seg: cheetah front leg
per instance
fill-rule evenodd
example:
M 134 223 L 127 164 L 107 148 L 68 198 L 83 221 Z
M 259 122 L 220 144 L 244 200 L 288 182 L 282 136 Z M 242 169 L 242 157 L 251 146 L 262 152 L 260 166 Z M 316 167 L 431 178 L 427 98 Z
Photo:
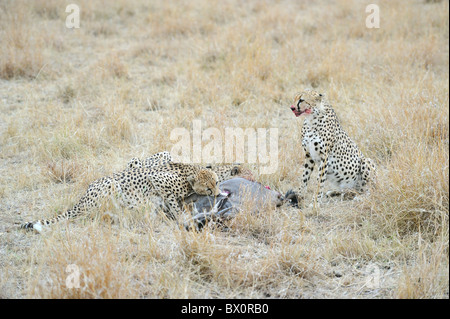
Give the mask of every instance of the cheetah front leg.
M 164 202 L 166 206 L 167 210 L 165 212 L 168 217 L 169 218 L 175 220 L 176 218 L 181 212 L 180 206 L 179 206 L 177 198 L 173 194 L 169 194 L 164 198 Z
M 304 166 L 303 164 L 304 169 L 302 177 L 302 181 L 301 185 L 297 190 L 297 192 L 293 192 L 286 196 L 286 200 L 291 200 L 291 202 L 294 206 L 299 207 L 300 207 L 305 198 L 308 183 L 314 169 L 315 163 L 311 156 L 309 152 L 305 152 L 305 161 Z
M 318 179 L 318 188 L 317 199 L 320 200 L 323 198 L 323 190 L 324 184 L 326 180 L 328 171 L 328 161 L 325 157 L 325 159 L 322 159 L 319 166 Z
M 162 200 L 164 204 L 164 212 L 169 219 L 176 219 L 177 217 L 182 211 L 179 199 L 175 194 L 167 190 L 165 186 L 163 181 L 164 177 L 170 178 L 171 174 L 166 174 L 161 176 L 157 179 L 150 180 L 151 185 L 154 190 L 154 195 L 159 196 Z

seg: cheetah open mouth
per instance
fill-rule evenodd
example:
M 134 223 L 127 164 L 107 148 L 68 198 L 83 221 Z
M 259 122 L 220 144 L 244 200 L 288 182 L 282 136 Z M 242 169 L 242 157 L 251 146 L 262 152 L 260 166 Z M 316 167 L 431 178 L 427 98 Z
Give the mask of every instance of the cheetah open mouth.
M 303 114 L 311 114 L 311 109 L 306 109 L 303 111 L 298 111 L 294 105 L 293 106 L 292 104 L 291 109 L 296 117 L 298 117 L 302 115 Z

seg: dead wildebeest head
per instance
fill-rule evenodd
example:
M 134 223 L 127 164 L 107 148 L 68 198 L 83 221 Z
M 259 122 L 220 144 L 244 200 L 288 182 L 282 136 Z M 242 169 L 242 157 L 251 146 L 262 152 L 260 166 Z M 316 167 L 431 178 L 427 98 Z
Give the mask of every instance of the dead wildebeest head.
M 208 220 L 223 221 L 232 218 L 238 213 L 250 199 L 252 207 L 252 213 L 258 213 L 268 209 L 280 206 L 284 203 L 284 197 L 278 192 L 269 189 L 259 183 L 238 177 L 223 182 L 218 185 L 222 193 L 218 197 L 210 196 L 203 196 L 194 194 L 185 199 L 185 202 L 193 202 L 193 218 L 186 224 L 186 228 L 193 226 L 198 229 L 202 228 Z

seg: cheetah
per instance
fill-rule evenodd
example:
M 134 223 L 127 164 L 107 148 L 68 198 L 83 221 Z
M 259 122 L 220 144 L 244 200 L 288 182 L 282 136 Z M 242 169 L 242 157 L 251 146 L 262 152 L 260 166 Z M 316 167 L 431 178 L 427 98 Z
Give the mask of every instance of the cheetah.
M 306 90 L 295 95 L 294 104 L 290 107 L 296 117 L 305 116 L 301 132 L 302 140 L 302 146 L 305 152 L 305 159 L 302 183 L 297 193 L 293 192 L 290 197 L 294 205 L 298 205 L 304 198 L 306 191 L 307 185 L 315 166 L 318 165 L 318 199 L 322 199 L 324 182 L 328 180 L 335 187 L 325 195 L 330 196 L 360 193 L 366 191 L 369 184 L 374 184 L 376 175 L 376 167 L 372 160 L 364 156 L 355 143 L 343 129 L 334 110 L 322 94 L 314 90 Z
M 85 194 L 73 208 L 49 220 L 41 220 L 25 223 L 20 226 L 24 229 L 34 229 L 41 232 L 43 226 L 51 225 L 59 221 L 76 217 L 100 206 L 105 199 L 117 199 L 120 207 L 135 208 L 149 202 L 151 197 L 157 196 L 162 198 L 168 210 L 167 215 L 174 220 L 181 211 L 180 200 L 193 194 L 216 196 L 220 193 L 217 174 L 211 170 L 202 167 L 198 165 L 168 162 L 150 167 L 129 167 L 123 171 L 99 179 L 90 184 Z M 156 162 L 162 159 L 156 156 L 152 158 Z

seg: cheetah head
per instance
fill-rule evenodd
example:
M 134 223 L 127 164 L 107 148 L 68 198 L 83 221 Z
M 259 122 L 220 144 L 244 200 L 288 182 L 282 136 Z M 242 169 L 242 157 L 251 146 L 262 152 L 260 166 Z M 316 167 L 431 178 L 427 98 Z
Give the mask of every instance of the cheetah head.
M 294 103 L 291 107 L 291 109 L 297 118 L 298 117 L 303 114 L 308 115 L 313 113 L 314 109 L 321 109 L 322 105 L 323 94 L 313 90 L 306 90 L 299 93 L 295 96 Z
M 220 191 L 218 185 L 218 178 L 215 172 L 207 169 L 202 169 L 196 174 L 198 175 L 188 177 L 188 181 L 192 188 L 194 192 L 200 195 L 205 195 L 216 196 L 220 194 Z

